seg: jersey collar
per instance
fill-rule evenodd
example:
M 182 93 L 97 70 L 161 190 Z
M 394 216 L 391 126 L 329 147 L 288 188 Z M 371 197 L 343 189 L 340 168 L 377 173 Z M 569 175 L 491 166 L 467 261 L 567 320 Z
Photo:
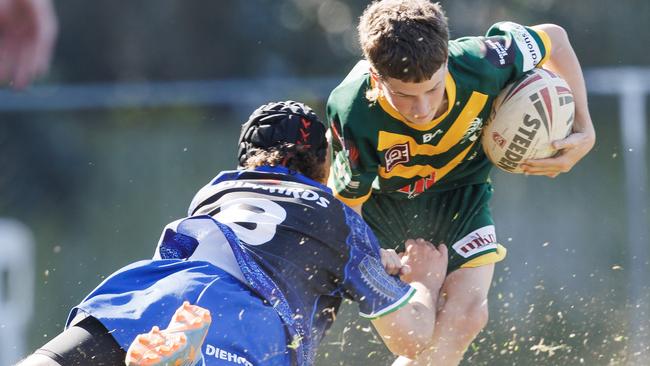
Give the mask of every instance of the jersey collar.
M 238 180 L 242 174 L 253 171 L 266 173 L 286 175 L 290 176 L 301 183 L 312 186 L 331 194 L 332 192 L 330 188 L 301 174 L 295 170 L 291 170 L 283 166 L 276 166 L 265 165 L 249 169 L 243 169 L 235 171 L 224 171 L 218 174 L 216 178 L 212 181 L 211 185 L 215 185 L 222 181 L 229 180 Z
M 289 175 L 295 178 L 299 181 L 305 184 L 316 187 L 329 193 L 331 193 L 331 189 L 324 185 L 316 181 L 309 178 L 294 170 L 289 169 L 283 166 L 271 166 L 266 165 L 258 167 L 251 170 L 272 173 Z

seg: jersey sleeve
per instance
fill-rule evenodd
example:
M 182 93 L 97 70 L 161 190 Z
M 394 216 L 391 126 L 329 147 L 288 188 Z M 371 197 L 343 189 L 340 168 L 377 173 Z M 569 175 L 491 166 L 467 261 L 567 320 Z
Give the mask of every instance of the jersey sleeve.
M 396 276 L 389 275 L 385 270 L 381 262 L 378 241 L 370 229 L 360 216 L 348 207 L 344 207 L 347 223 L 351 230 L 347 242 L 350 253 L 349 260 L 345 267 L 345 274 L 342 286 L 344 296 L 359 304 L 360 315 L 365 318 L 374 319 L 390 313 L 404 306 L 414 294 L 416 290 L 408 284 L 402 281 Z
M 360 105 L 367 107 L 368 102 L 365 98 L 364 76 L 363 72 L 364 62 L 360 62 L 345 79 L 332 93 L 327 103 L 327 117 L 332 157 L 332 162 L 328 186 L 333 190 L 335 197 L 351 206 L 362 204 L 370 197 L 373 183 L 377 176 L 380 163 L 376 156 L 376 146 L 363 134 L 367 132 L 365 116 L 361 115 Z
M 514 80 L 535 67 L 541 67 L 551 53 L 551 43 L 550 39 L 546 33 L 541 31 L 512 22 L 501 22 L 495 24 L 487 31 L 485 40 L 486 46 L 486 58 L 491 61 L 498 67 L 513 67 Z

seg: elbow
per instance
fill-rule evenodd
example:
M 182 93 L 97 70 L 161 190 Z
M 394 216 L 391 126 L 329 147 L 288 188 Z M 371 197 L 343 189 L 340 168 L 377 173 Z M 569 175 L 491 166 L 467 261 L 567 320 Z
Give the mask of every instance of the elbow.
M 541 30 L 547 34 L 551 42 L 552 48 L 552 52 L 563 49 L 569 44 L 569 39 L 568 34 L 564 28 L 558 25 L 548 23 L 550 24 L 545 24 L 537 25 L 531 28 L 537 30 Z
M 566 31 L 562 26 L 555 24 L 549 23 L 545 23 L 547 24 L 542 24 L 531 27 L 536 30 L 540 30 L 546 33 L 553 39 L 557 38 L 561 39 L 563 38 L 568 39 L 568 35 Z

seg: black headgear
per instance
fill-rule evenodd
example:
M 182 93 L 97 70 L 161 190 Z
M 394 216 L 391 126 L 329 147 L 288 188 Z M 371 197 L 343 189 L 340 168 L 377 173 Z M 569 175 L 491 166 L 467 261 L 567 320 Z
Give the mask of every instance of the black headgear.
M 242 126 L 239 141 L 238 155 L 239 165 L 243 166 L 248 158 L 253 155 L 256 149 L 266 150 L 273 147 L 278 147 L 286 143 L 291 143 L 313 152 L 320 160 L 324 159 L 327 149 L 327 143 L 325 135 L 326 128 L 312 109 L 305 104 L 293 101 L 285 101 L 283 102 L 275 102 L 264 105 L 256 109 Z

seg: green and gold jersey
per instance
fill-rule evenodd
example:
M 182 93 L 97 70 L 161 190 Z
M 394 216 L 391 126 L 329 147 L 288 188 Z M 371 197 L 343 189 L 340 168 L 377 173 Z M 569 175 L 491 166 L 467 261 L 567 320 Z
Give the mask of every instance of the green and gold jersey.
M 542 65 L 550 51 L 550 40 L 546 34 L 511 22 L 502 22 L 492 26 L 484 37 L 466 37 L 449 41 L 449 57 L 445 85 L 448 107 L 444 113 L 426 125 L 418 125 L 408 122 L 381 96 L 373 103 L 366 98 L 367 91 L 372 88 L 368 61 L 360 61 L 338 87 L 332 91 L 327 104 L 327 118 L 332 136 L 333 159 L 329 185 L 340 199 L 350 205 L 363 204 L 373 193 L 386 193 L 411 198 L 427 191 L 438 191 L 487 181 L 491 164 L 485 156 L 480 145 L 480 130 L 489 116 L 493 101 L 504 86 L 533 68 Z

